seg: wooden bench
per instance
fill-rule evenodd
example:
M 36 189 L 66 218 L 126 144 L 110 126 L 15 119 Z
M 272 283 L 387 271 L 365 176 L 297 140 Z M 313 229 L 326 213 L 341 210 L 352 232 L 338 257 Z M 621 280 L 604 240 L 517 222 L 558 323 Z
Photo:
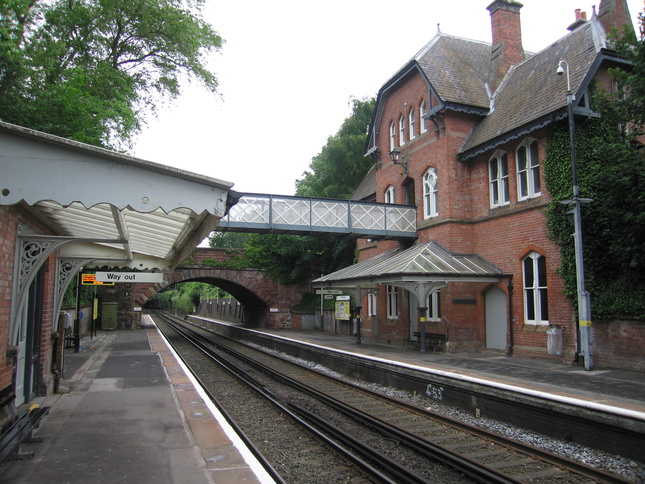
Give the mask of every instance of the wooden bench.
M 425 332 L 425 339 L 426 349 L 431 348 L 433 352 L 441 351 L 446 341 L 446 336 L 445 334 Z M 419 343 L 421 343 L 421 332 L 415 332 L 414 335 Z
M 15 393 L 11 386 L 0 390 L 0 414 L 6 417 L 6 422 L 2 427 L 2 431 L 0 435 L 0 464 L 8 459 L 25 459 L 33 457 L 33 452 L 20 452 L 20 445 L 24 442 L 38 442 L 43 440 L 38 438 L 32 438 L 31 433 L 38 425 L 40 421 L 49 411 L 49 407 L 41 407 L 36 404 L 22 410 L 16 411 L 14 404 L 15 398 Z

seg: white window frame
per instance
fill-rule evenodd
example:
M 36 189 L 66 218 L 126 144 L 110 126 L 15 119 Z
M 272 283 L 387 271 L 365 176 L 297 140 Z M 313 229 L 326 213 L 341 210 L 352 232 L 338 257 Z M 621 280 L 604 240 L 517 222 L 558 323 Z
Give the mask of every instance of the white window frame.
M 405 119 L 403 115 L 401 115 L 399 119 L 399 146 L 403 146 L 404 145 L 406 141 L 405 134 Z
M 423 191 L 424 213 L 424 219 L 438 216 L 438 178 L 435 168 L 429 168 L 425 173 L 423 177 Z
M 395 190 L 394 186 L 390 185 L 386 189 L 384 197 L 385 203 L 389 204 L 393 204 L 396 203 L 395 200 Z
M 415 127 L 416 121 L 414 108 L 411 108 L 409 114 L 408 113 L 409 127 L 409 139 L 411 140 L 415 138 L 415 132 L 416 134 Z
M 548 292 L 546 262 L 546 257 L 538 252 L 531 252 L 522 260 L 524 311 L 524 318 L 525 324 L 536 325 L 548 325 Z
M 493 208 L 503 206 L 510 204 L 508 166 L 508 157 L 506 152 L 498 151 L 494 155 L 489 161 L 489 189 L 490 207 Z
M 396 135 L 395 124 L 393 120 L 390 125 L 389 135 L 390 143 L 390 151 L 394 150 L 396 146 L 396 141 L 395 137 Z
M 426 316 L 427 321 L 436 322 L 442 321 L 441 320 L 440 295 L 440 291 L 436 291 L 429 295 L 427 305 L 428 303 L 427 318 Z
M 369 317 L 373 317 L 377 316 L 377 293 L 375 292 L 371 292 L 367 294 L 368 310 L 368 315 Z
M 517 184 L 517 190 L 518 200 L 525 200 L 536 197 L 541 195 L 541 190 L 540 169 L 538 151 L 538 142 L 534 139 L 526 139 L 516 150 Z
M 420 106 L 420 134 L 425 133 L 427 130 L 426 121 L 424 118 L 427 113 L 427 108 L 426 101 L 422 99 Z
M 398 319 L 398 291 L 396 286 L 387 285 L 387 319 Z

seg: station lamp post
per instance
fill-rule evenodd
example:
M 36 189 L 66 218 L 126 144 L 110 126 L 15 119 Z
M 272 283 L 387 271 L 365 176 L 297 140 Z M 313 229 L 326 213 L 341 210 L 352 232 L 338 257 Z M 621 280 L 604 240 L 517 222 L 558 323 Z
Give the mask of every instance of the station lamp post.
M 581 221 L 581 204 L 592 200 L 580 198 L 577 174 L 577 158 L 575 142 L 575 130 L 573 108 L 575 97 L 571 90 L 569 66 L 565 60 L 561 60 L 556 71 L 559 76 L 566 73 L 567 83 L 567 111 L 569 127 L 573 188 L 573 200 L 564 200 L 560 203 L 571 205 L 574 217 L 575 261 L 576 265 L 578 312 L 578 326 L 580 349 L 580 353 L 583 357 L 585 370 L 593 370 L 593 353 L 592 348 L 593 338 L 590 295 L 585 289 L 582 230 Z

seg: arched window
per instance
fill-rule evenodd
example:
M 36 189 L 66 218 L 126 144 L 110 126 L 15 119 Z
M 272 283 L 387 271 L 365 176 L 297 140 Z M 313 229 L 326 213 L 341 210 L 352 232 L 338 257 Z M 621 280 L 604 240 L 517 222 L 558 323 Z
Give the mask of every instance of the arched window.
M 438 215 L 438 203 L 437 180 L 436 170 L 433 168 L 429 168 L 423 176 L 423 189 L 424 211 L 424 218 L 430 218 Z
M 406 142 L 405 133 L 405 120 L 403 115 L 401 115 L 399 119 L 399 145 L 402 146 Z
M 420 106 L 420 133 L 425 133 L 427 130 L 426 124 L 426 120 L 424 118 L 427 113 L 427 108 L 426 101 L 422 99 Z
M 541 192 L 540 172 L 538 154 L 538 144 L 536 140 L 525 140 L 516 151 L 517 171 L 518 200 L 523 200 L 539 196 Z
M 385 192 L 385 203 L 392 204 L 396 203 L 395 200 L 395 191 L 394 186 L 390 185 L 391 186 L 388 186 Z
M 395 124 L 393 120 L 390 125 L 389 135 L 390 143 L 390 147 L 389 151 L 393 151 L 396 146 L 396 142 L 395 135 L 396 135 L 395 128 Z
M 531 252 L 523 261 L 524 308 L 524 314 L 525 324 L 542 325 L 548 325 L 548 300 L 547 285 L 546 258 L 542 255 L 536 252 Z
M 498 151 L 489 162 L 489 185 L 490 207 L 492 208 L 510 204 L 509 195 L 509 186 L 508 175 L 507 154 L 504 152 Z
M 416 131 L 415 128 L 416 121 L 414 108 L 411 108 L 408 116 L 409 120 L 409 136 L 410 140 L 414 139 Z

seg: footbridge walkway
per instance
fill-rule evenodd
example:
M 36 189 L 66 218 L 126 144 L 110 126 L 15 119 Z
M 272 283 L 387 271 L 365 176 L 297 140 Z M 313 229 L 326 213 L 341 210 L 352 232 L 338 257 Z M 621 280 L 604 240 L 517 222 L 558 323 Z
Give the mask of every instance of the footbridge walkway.
M 324 199 L 264 194 L 239 194 L 239 199 L 229 210 L 225 217 L 221 219 L 216 230 L 221 231 L 265 233 L 287 233 L 301 235 L 318 235 L 341 236 L 396 239 L 413 239 L 417 237 L 416 228 L 416 206 L 345 200 Z

